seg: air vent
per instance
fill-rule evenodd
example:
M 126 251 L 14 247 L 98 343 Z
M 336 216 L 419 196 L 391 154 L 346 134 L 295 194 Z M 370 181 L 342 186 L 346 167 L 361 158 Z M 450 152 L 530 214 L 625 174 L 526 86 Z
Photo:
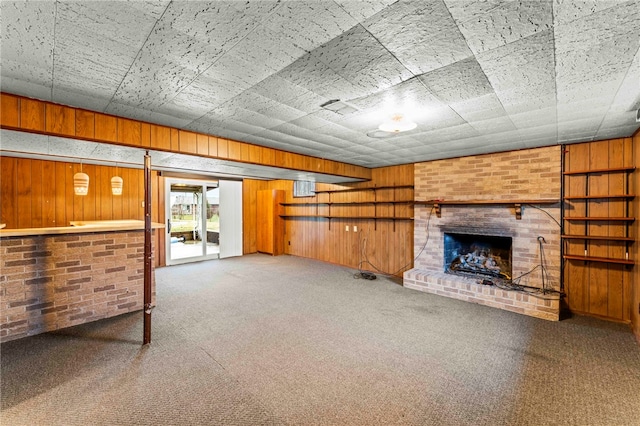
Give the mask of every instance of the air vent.
M 319 106 L 323 108 L 341 115 L 346 115 L 358 111 L 358 109 L 338 99 L 334 99 L 326 102 Z

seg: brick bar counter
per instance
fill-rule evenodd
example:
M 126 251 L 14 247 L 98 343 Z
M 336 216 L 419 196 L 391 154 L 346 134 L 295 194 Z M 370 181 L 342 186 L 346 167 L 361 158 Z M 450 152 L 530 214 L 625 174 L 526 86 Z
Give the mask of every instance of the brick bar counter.
M 29 229 L 0 229 L 0 341 L 6 341 L 68 327 L 143 309 L 144 257 L 144 221 L 108 221 L 86 223 L 81 226 Z M 155 304 L 155 279 L 152 269 L 152 284 L 153 304 Z M 153 223 L 153 229 L 161 228 L 161 224 Z

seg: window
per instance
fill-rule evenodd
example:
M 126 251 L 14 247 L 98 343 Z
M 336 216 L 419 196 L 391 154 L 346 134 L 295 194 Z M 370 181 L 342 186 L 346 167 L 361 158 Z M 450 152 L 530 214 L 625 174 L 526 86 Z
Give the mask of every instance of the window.
M 294 181 L 293 194 L 294 197 L 311 197 L 315 196 L 315 182 L 311 181 Z

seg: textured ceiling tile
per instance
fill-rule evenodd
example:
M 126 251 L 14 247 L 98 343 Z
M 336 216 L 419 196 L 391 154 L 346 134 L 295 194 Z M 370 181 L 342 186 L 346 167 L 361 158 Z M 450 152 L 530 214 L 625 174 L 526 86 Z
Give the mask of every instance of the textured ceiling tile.
M 41 2 L 2 2 L 1 6 L 2 62 L 1 73 L 2 77 L 15 78 L 34 85 L 51 88 L 53 67 L 55 3 Z
M 204 90 L 214 92 L 221 90 L 220 98 L 227 98 L 231 95 L 235 96 L 263 80 L 274 72 L 262 64 L 253 64 L 247 61 L 243 57 L 230 54 L 225 54 L 209 68 L 196 79 Z
M 558 121 L 557 116 L 557 110 L 555 106 L 553 106 L 534 111 L 527 111 L 515 114 L 510 114 L 509 117 L 516 127 L 519 129 L 533 128 L 539 126 L 551 124 L 555 125 Z
M 470 123 L 479 133 L 487 135 L 489 134 L 515 130 L 516 128 L 511 120 L 507 117 L 499 117 L 481 121 L 477 121 Z
M 522 99 L 531 98 L 555 97 L 555 68 L 553 50 L 553 34 L 551 31 L 537 34 L 499 48 L 481 54 L 477 56 L 479 62 L 487 77 L 506 111 L 510 113 L 515 111 L 511 111 L 512 104 L 520 104 Z
M 319 60 L 317 56 L 313 54 L 306 54 L 282 70 L 277 75 L 293 83 L 328 99 L 339 99 L 346 100 L 356 98 L 367 94 L 365 90 L 346 80 L 340 76 Z
M 554 0 L 553 3 L 554 21 L 554 25 L 565 24 L 611 7 L 622 4 L 623 0 Z M 630 3 L 636 0 L 626 1 Z
M 4 73 L 8 67 L 7 67 L 3 61 L 0 79 L 0 91 L 48 101 L 52 101 L 52 92 L 50 83 L 45 82 L 43 83 L 37 83 L 23 80 L 24 74 L 19 73 L 17 78 L 8 77 Z
M 101 96 L 97 96 L 88 91 L 79 92 L 76 88 L 70 89 L 56 85 L 52 92 L 52 98 L 55 102 L 66 105 L 71 105 L 75 107 L 82 108 L 93 111 L 105 112 L 111 100 L 104 94 Z
M 163 17 L 162 21 L 169 23 L 172 28 L 203 43 L 212 45 L 219 49 L 226 51 L 237 44 L 252 31 L 259 26 L 262 19 L 270 14 L 277 6 L 277 1 L 267 0 L 257 2 L 219 1 L 214 2 L 194 1 L 172 1 Z
M 166 59 L 151 52 L 143 50 L 131 67 L 118 89 L 113 98 L 117 103 L 126 104 L 153 109 L 172 99 L 191 82 L 196 78 L 197 73 L 191 69 L 187 68 L 176 62 L 171 62 Z
M 329 121 L 315 113 L 312 113 L 290 121 L 290 123 L 298 126 L 306 128 L 311 130 L 320 128 L 329 124 Z
M 0 150 L 5 151 L 10 151 L 21 152 L 25 150 L 39 154 L 49 154 L 49 141 L 47 135 L 41 135 L 2 129 L 0 132 Z
M 67 156 L 81 158 L 94 158 L 92 153 L 99 144 L 93 142 L 83 141 L 80 143 L 72 139 L 49 136 L 49 155 Z
M 603 98 L 599 103 L 611 102 L 624 78 L 640 45 L 640 8 L 635 1 L 609 8 L 564 25 L 559 25 L 555 28 L 557 72 L 558 99 L 562 104 L 595 97 Z M 599 92 L 594 93 L 592 86 L 600 86 Z
M 383 45 L 407 68 L 415 75 L 436 69 L 472 56 L 471 52 L 457 26 L 443 2 L 397 2 L 385 9 L 374 17 L 362 24 Z
M 107 38 L 83 28 L 77 28 L 71 21 L 64 21 L 57 26 L 54 74 L 54 81 L 55 87 L 91 95 L 109 100 L 113 95 L 128 71 L 137 54 L 137 50 L 121 43 Z M 92 78 L 87 78 L 88 74 Z
M 333 0 L 339 5 L 348 13 L 357 20 L 361 22 L 376 14 L 389 5 L 397 1 L 398 0 Z
M 314 50 L 314 55 L 331 69 L 345 79 L 362 88 L 368 93 L 373 93 L 392 86 L 410 78 L 414 77 L 403 65 L 368 32 L 361 26 L 357 26 L 337 37 L 321 47 Z
M 505 45 L 537 33 L 546 31 L 552 28 L 552 0 L 522 1 L 480 0 L 472 1 L 444 0 L 448 8 L 459 27 L 472 51 L 476 54 Z
M 351 103 L 365 112 L 369 111 L 374 114 L 378 114 L 380 121 L 387 119 L 391 114 L 402 113 L 408 116 L 414 120 L 419 120 L 428 116 L 429 111 L 437 110 L 445 106 L 435 95 L 430 92 L 418 78 L 413 78 L 399 84 L 371 95 L 352 100 Z
M 136 52 L 141 48 L 158 19 L 154 14 L 149 14 L 145 11 L 135 7 L 132 2 L 92 1 L 81 2 L 75 1 L 68 2 L 57 2 L 57 20 L 56 35 L 59 34 L 60 26 L 74 26 L 86 33 L 91 33 L 101 38 L 113 41 L 125 46 L 131 46 Z
M 279 70 L 287 66 L 305 54 L 307 52 L 299 47 L 276 31 L 261 26 L 249 34 L 232 48 L 231 52 L 237 55 L 241 55 L 247 61 L 253 64 L 259 64 L 273 70 Z
M 134 119 L 157 124 L 179 128 L 182 128 L 191 122 L 192 120 L 172 116 L 164 114 L 133 106 L 112 102 L 105 108 L 104 112 L 123 117 L 128 117 Z
M 484 72 L 475 58 L 471 57 L 433 71 L 424 74 L 418 77 L 427 87 L 433 93 L 441 100 L 448 103 L 460 102 L 469 99 L 480 97 L 494 92 L 492 87 Z
M 496 94 L 492 93 L 486 95 L 458 102 L 452 103 L 451 108 L 466 121 L 470 122 L 478 120 L 485 120 L 505 116 L 506 112 Z
M 130 7 L 134 8 L 145 14 L 150 16 L 155 19 L 160 19 L 171 0 L 127 0 Z
M 271 31 L 280 35 L 280 42 L 287 41 L 287 46 L 293 46 L 298 49 L 309 52 L 351 28 L 359 22 L 334 2 L 299 1 L 283 2 L 269 17 L 263 24 Z

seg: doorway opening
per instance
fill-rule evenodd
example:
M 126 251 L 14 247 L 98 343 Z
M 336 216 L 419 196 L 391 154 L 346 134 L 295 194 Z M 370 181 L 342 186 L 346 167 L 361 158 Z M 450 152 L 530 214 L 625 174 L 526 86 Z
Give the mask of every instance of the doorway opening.
M 166 229 L 166 264 L 172 265 L 209 259 L 225 258 L 243 255 L 242 232 L 242 181 L 222 180 L 191 180 L 175 178 L 166 178 L 165 192 L 167 224 Z
M 208 259 L 215 259 L 219 257 L 220 249 L 219 183 L 215 181 L 194 181 L 167 179 L 167 245 L 167 264 L 175 264 Z

